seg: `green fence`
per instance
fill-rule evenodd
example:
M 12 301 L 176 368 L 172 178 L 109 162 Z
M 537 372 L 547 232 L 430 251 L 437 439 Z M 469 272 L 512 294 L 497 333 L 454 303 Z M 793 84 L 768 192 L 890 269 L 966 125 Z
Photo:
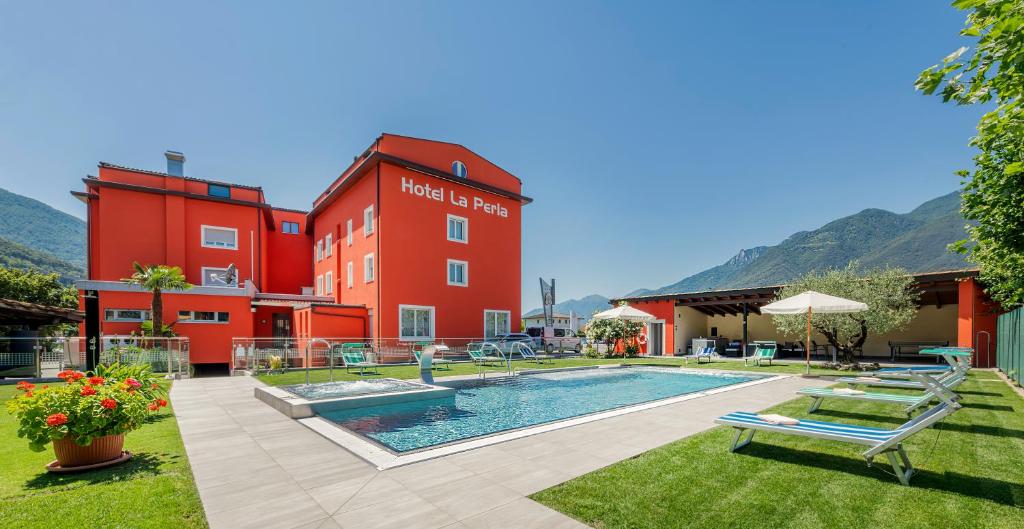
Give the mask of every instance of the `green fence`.
M 997 328 L 997 346 L 996 357 L 997 367 L 1020 385 L 1024 379 L 1024 340 L 1024 307 L 1021 307 L 998 317 Z

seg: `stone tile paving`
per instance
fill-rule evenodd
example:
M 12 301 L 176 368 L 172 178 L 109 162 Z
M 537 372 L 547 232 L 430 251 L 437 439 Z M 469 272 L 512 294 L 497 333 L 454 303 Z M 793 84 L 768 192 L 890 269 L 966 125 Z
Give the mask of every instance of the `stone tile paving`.
M 793 377 L 558 430 L 381 472 L 374 466 L 253 398 L 253 388 L 261 383 L 248 376 L 183 380 L 174 384 L 171 394 L 180 427 L 210 528 L 358 528 L 362 529 L 579 528 L 586 526 L 525 497 L 530 494 L 714 426 L 713 419 L 736 409 L 758 410 L 792 398 L 800 387 L 829 385 L 830 380 Z

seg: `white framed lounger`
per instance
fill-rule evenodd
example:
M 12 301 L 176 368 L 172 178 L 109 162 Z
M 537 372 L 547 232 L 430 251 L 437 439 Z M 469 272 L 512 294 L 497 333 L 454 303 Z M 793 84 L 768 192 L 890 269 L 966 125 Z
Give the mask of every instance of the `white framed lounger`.
M 926 406 L 933 400 L 937 399 L 943 402 L 950 403 L 956 402 L 961 397 L 948 388 L 940 384 L 929 375 L 922 373 L 914 373 L 913 376 L 925 386 L 926 391 L 919 395 L 905 395 L 875 392 L 866 392 L 846 390 L 831 388 L 804 388 L 798 391 L 798 394 L 809 396 L 813 399 L 807 413 L 812 413 L 818 410 L 825 399 L 830 398 L 865 401 L 905 405 L 904 413 L 910 416 L 914 410 Z
M 716 419 L 716 423 L 733 427 L 736 431 L 730 450 L 734 452 L 750 443 L 756 431 L 766 431 L 864 445 L 869 447 L 862 455 L 871 467 L 875 456 L 885 454 L 901 485 L 908 485 L 911 478 L 916 471 L 904 449 L 903 442 L 918 432 L 934 425 L 960 408 L 960 404 L 943 402 L 893 430 L 854 425 L 800 419 L 796 425 L 786 425 L 766 422 L 752 412 L 734 412 Z

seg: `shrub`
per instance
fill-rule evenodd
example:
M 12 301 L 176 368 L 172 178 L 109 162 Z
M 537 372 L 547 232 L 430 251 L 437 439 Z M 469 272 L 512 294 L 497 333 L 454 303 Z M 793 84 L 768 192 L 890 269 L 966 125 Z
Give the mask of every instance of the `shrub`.
M 148 415 L 167 405 L 164 393 L 148 366 L 113 364 L 107 367 L 99 366 L 91 377 L 84 372 L 65 370 L 57 375 L 66 382 L 55 385 L 36 385 L 25 381 L 19 382 L 17 388 L 24 393 L 9 400 L 6 407 L 19 418 L 18 436 L 27 438 L 32 451 L 42 451 L 50 441 L 67 438 L 84 447 L 99 437 L 126 433 L 140 427 Z
M 635 344 L 630 344 L 625 346 L 624 351 L 624 355 L 631 358 L 639 356 L 640 351 L 640 347 Z
M 602 358 L 604 355 L 599 352 L 597 348 L 592 345 L 588 345 L 583 351 L 583 356 L 587 358 Z

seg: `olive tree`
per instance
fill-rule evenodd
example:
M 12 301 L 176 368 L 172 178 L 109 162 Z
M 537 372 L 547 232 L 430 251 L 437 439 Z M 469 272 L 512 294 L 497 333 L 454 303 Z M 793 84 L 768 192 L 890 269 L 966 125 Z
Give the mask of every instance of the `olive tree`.
M 811 272 L 785 287 L 779 292 L 777 300 L 793 296 L 809 290 L 862 302 L 868 304 L 868 310 L 855 313 L 812 313 L 811 325 L 815 332 L 825 336 L 829 344 L 836 349 L 843 363 L 853 363 L 855 351 L 860 350 L 871 332 L 879 334 L 904 328 L 914 317 L 920 292 L 913 289 L 913 277 L 903 269 L 895 268 L 860 271 L 856 263 L 850 263 L 846 268 L 829 270 L 823 273 Z M 772 319 L 779 332 L 788 336 L 802 336 L 806 329 L 806 314 L 792 315 L 773 315 Z
M 587 324 L 586 335 L 591 343 L 605 343 L 609 345 L 609 354 L 612 354 L 615 344 L 620 340 L 627 344 L 641 334 L 643 328 L 643 324 L 639 322 L 616 319 L 602 319 L 600 320 L 593 320 Z

